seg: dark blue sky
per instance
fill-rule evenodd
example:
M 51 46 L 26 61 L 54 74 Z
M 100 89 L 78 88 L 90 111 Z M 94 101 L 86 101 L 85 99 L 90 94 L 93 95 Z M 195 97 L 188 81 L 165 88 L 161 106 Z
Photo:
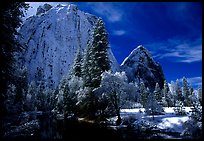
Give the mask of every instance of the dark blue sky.
M 169 83 L 172 80 L 180 79 L 184 76 L 188 78 L 189 82 L 196 87 L 198 85 L 202 85 L 202 8 L 201 3 L 197 2 L 70 2 L 79 6 L 77 7 L 83 11 L 97 16 L 102 18 L 105 23 L 106 28 L 109 35 L 109 42 L 113 52 L 119 64 L 126 58 L 133 49 L 139 45 L 142 45 L 150 51 L 154 59 L 161 64 L 166 79 Z M 40 3 L 32 4 L 34 8 Z M 56 2 L 50 4 L 54 5 L 59 4 Z

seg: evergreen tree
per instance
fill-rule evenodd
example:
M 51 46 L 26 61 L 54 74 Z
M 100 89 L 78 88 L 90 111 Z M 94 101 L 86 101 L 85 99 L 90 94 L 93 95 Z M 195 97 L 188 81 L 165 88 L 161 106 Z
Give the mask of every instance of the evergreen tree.
M 172 97 L 173 99 L 172 94 L 169 88 L 167 81 L 165 79 L 164 83 L 163 94 L 164 98 L 163 96 L 164 100 L 163 98 L 163 104 L 164 102 L 166 106 L 169 107 L 173 106 L 173 104 Z
M 183 80 L 183 91 L 184 101 L 184 105 L 187 106 L 191 106 L 190 95 L 188 83 L 186 78 L 184 76 L 182 82 Z
M 60 81 L 58 88 L 58 89 L 55 94 L 56 94 L 56 98 L 53 99 L 57 101 L 56 102 L 55 105 L 54 110 L 56 113 L 63 114 L 64 99 L 64 89 L 66 85 L 67 81 L 68 83 L 68 78 L 64 76 Z
M 179 80 L 177 78 L 175 87 L 176 97 L 178 101 L 183 101 L 182 91 Z
M 158 83 L 156 83 L 154 92 L 156 100 L 161 103 L 162 99 L 161 90 Z
M 147 88 L 146 88 L 144 83 L 142 81 L 139 86 L 140 95 L 139 96 L 139 101 L 144 107 L 146 104 L 148 95 Z
M 186 135 L 191 137 L 193 139 L 198 138 L 196 139 L 201 139 L 202 137 L 202 107 L 198 101 L 196 100 L 192 103 L 192 107 L 190 113 L 191 113 L 189 117 L 189 118 L 190 119 L 183 123 L 184 131 L 183 130 L 182 135 Z
M 169 91 L 170 91 L 167 81 L 165 79 L 164 83 L 163 92 L 163 97 L 167 97 Z
M 18 80 L 16 75 L 15 72 L 16 69 L 14 65 L 16 61 L 14 55 L 17 52 L 22 51 L 20 44 L 18 43 L 16 39 L 16 35 L 18 35 L 17 28 L 19 28 L 22 22 L 22 19 L 21 19 L 24 15 L 23 10 L 27 10 L 28 6 L 25 2 L 16 2 L 6 1 L 8 2 L 1 3 L 0 14 L 1 12 L 0 33 L 0 57 L 1 55 L 0 64 L 0 105 L 1 109 L 0 110 L 1 117 L 5 115 L 6 109 L 4 104 L 3 104 L 6 97 L 6 93 L 7 89 L 10 84 L 18 84 L 14 81 Z M 2 121 L 2 117 L 0 121 L 1 123 Z
M 1 25 L 0 23 L 1 29 L 1 40 L 0 54 L 1 58 L 0 63 L 0 78 L 1 86 L 0 93 L 5 92 L 7 87 L 9 83 L 13 83 L 13 82 L 15 79 L 14 73 L 15 67 L 14 69 L 15 60 L 14 53 L 19 52 L 17 51 L 22 51 L 22 48 L 16 39 L 16 37 L 14 36 L 18 35 L 17 28 L 19 28 L 22 22 L 22 19 L 21 19 L 24 15 L 23 10 L 28 8 L 28 5 L 23 2 L 6 2 L 1 4 Z
M 44 82 L 38 82 L 39 84 L 37 87 L 36 102 L 37 100 L 36 104 L 37 110 L 44 111 L 46 110 L 46 103 L 47 99 L 45 98 L 47 98 L 44 89 L 45 91 L 44 86 Z
M 16 96 L 15 101 L 16 105 L 18 102 L 18 106 L 21 106 L 19 107 L 23 112 L 24 108 L 24 102 L 26 98 L 28 87 L 28 78 L 27 69 L 28 68 L 24 67 L 23 68 L 16 71 L 16 75 L 18 75 L 18 79 L 16 81 Z
M 16 114 L 16 110 L 17 112 L 15 105 L 16 90 L 16 86 L 14 84 L 10 84 L 8 87 L 4 103 L 3 103 L 5 107 L 5 112 L 6 110 L 7 115 Z
M 28 86 L 28 91 L 27 92 L 25 104 L 26 106 L 25 110 L 28 111 L 33 111 L 37 108 L 35 108 L 37 103 L 36 104 L 37 100 L 36 102 L 37 87 L 34 81 L 32 81 Z
M 202 90 L 199 86 L 197 92 L 198 90 L 198 98 L 201 105 L 202 105 Z
M 196 101 L 192 103 L 191 113 L 190 118 L 195 121 L 198 122 L 202 122 L 202 110 L 201 103 L 200 103 Z
M 190 83 L 189 90 L 189 95 L 192 96 L 194 91 L 194 90 L 191 84 Z
M 78 77 L 74 75 L 70 75 L 70 74 L 67 76 L 62 78 L 62 80 L 61 80 L 58 88 L 58 92 L 56 96 L 57 99 L 56 106 L 54 109 L 57 113 L 62 114 L 66 117 L 69 115 L 77 115 L 78 113 L 78 107 L 77 103 L 78 91 L 82 91 L 81 90 L 83 86 L 83 82 L 81 77 Z
M 176 104 L 174 110 L 176 115 L 186 115 L 186 114 L 183 102 L 178 100 L 177 99 Z
M 106 31 L 103 23 L 101 19 L 99 19 L 96 24 L 93 31 L 93 36 L 92 40 L 89 41 L 85 56 L 84 63 L 84 70 L 83 74 L 84 74 L 85 85 L 91 87 L 95 88 L 99 87 L 101 79 L 101 74 L 105 71 L 111 70 L 110 69 L 110 62 L 108 56 L 108 35 Z
M 102 19 L 98 19 L 92 33 L 92 39 L 88 42 L 86 51 L 84 56 L 84 60 L 82 72 L 85 86 L 91 88 L 91 90 L 89 94 L 88 93 L 87 98 L 91 98 L 88 101 L 89 104 L 85 107 L 87 107 L 91 108 L 86 110 L 91 112 L 88 113 L 90 113 L 89 117 L 93 118 L 94 114 L 95 116 L 96 108 L 95 110 L 96 105 L 95 104 L 97 100 L 93 93 L 93 89 L 98 87 L 100 86 L 101 78 L 101 74 L 106 71 L 110 70 L 110 63 L 108 55 L 108 35 L 103 24 Z
M 78 48 L 76 56 L 74 60 L 73 69 L 72 67 L 71 74 L 79 77 L 83 76 L 82 75 L 82 57 L 81 50 L 82 49 Z
M 176 85 L 174 81 L 171 81 L 171 92 L 172 96 L 173 106 L 177 105 L 176 104 L 177 98 L 176 89 Z
M 147 102 L 145 106 L 145 112 L 149 115 L 153 115 L 153 121 L 154 119 L 154 115 L 162 114 L 164 111 L 162 107 L 158 102 L 156 99 L 155 95 L 157 94 L 155 93 L 150 93 L 148 96 Z

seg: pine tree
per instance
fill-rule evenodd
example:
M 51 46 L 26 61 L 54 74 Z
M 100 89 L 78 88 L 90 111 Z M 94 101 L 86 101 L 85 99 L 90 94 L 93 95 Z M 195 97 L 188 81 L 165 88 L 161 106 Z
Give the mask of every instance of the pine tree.
M 15 106 L 14 102 L 15 104 L 16 90 L 16 86 L 14 84 L 10 84 L 8 87 L 5 100 L 3 104 L 4 104 L 7 115 L 13 114 L 17 114 L 15 113 L 16 111 Z
M 183 101 L 182 91 L 179 80 L 177 78 L 175 88 L 176 96 L 178 101 Z
M 183 102 L 178 100 L 177 99 L 174 110 L 176 115 L 186 115 L 186 114 Z
M 85 56 L 84 63 L 84 73 L 83 71 L 85 81 L 85 85 L 91 87 L 95 88 L 99 87 L 101 79 L 101 74 L 105 71 L 111 70 L 110 69 L 110 62 L 108 57 L 108 53 L 107 51 L 109 47 L 108 46 L 108 35 L 106 31 L 103 23 L 101 19 L 99 19 L 96 24 L 93 31 L 93 38 L 89 41 Z
M 169 87 L 167 81 L 165 79 L 164 84 L 163 91 L 163 95 L 165 98 L 170 90 L 169 89 Z
M 64 76 L 60 81 L 57 91 L 56 90 L 54 95 L 55 95 L 57 96 L 53 99 L 56 100 L 55 107 L 54 106 L 54 111 L 59 114 L 63 114 L 64 100 L 64 89 L 69 79 L 68 78 Z
M 22 19 L 20 18 L 24 17 L 24 15 L 23 10 L 27 10 L 28 6 L 28 4 L 26 4 L 23 2 L 6 2 L 1 4 L 1 33 L 1 40 L 0 54 L 1 58 L 0 63 L 0 78 L 1 86 L 0 93 L 5 92 L 7 86 L 10 82 L 15 80 L 14 75 L 15 66 L 14 66 L 16 59 L 15 61 L 14 53 L 19 52 L 17 51 L 22 51 L 22 48 L 16 39 L 16 37 L 14 36 L 18 35 L 17 28 L 19 28 L 22 22 Z
M 184 105 L 187 106 L 191 106 L 190 95 L 188 83 L 186 78 L 184 76 L 182 82 L 183 80 L 183 91 L 184 101 Z
M 173 106 L 172 95 L 172 94 L 169 88 L 167 81 L 165 79 L 164 84 L 163 93 L 164 99 L 163 100 L 165 104 L 166 102 L 166 106 L 169 107 Z
M 146 88 L 144 83 L 142 81 L 139 86 L 140 95 L 139 96 L 139 101 L 144 107 L 146 104 L 148 95 L 147 88 Z
M 173 106 L 177 105 L 176 104 L 177 98 L 176 89 L 176 85 L 174 81 L 171 81 L 171 90 L 172 98 Z
M 82 75 L 82 57 L 81 50 L 82 49 L 78 48 L 76 56 L 74 60 L 74 62 L 71 72 L 71 74 L 76 76 L 81 77 Z
M 201 105 L 202 105 L 202 90 L 199 86 L 197 92 L 198 90 L 198 98 Z
M 197 122 L 202 122 L 202 108 L 199 102 L 195 101 L 196 102 L 193 102 L 191 110 L 191 113 L 190 118 Z
M 192 84 L 190 84 L 189 88 L 189 92 L 190 94 L 188 95 L 192 96 L 194 91 L 193 86 L 192 88 Z
M 192 105 L 191 112 L 190 110 L 189 120 L 187 120 L 187 121 L 183 123 L 184 130 L 181 135 L 185 135 L 189 136 L 193 139 L 201 139 L 202 137 L 202 107 L 198 101 L 197 103 L 197 100 L 193 102 Z
M 16 80 L 16 96 L 15 103 L 19 103 L 19 107 L 21 104 L 22 108 L 20 109 L 24 110 L 23 109 L 25 105 L 24 106 L 24 101 L 25 101 L 28 88 L 28 78 L 27 69 L 28 68 L 24 67 L 23 68 L 18 70 L 16 74 L 18 75 L 18 80 Z
M 1 115 L 0 117 L 3 117 L 5 115 L 6 109 L 5 105 L 3 104 L 6 97 L 6 93 L 7 89 L 10 84 L 16 84 L 15 80 L 18 80 L 16 75 L 15 72 L 16 69 L 14 65 L 16 61 L 14 55 L 17 52 L 22 51 L 22 49 L 15 36 L 18 35 L 17 28 L 19 28 L 22 22 L 22 19 L 21 19 L 24 15 L 23 10 L 27 10 L 29 6 L 23 2 L 14 2 L 8 1 L 1 4 L 1 9 L 0 7 L 1 12 L 0 33 L 0 39 L 0 57 L 1 55 L 0 64 L 0 104 L 1 110 L 0 108 Z M 2 122 L 2 118 L 0 118 L 0 122 Z
M 69 115 L 77 115 L 78 113 L 78 106 L 80 106 L 81 105 L 77 105 L 77 99 L 79 91 L 83 91 L 80 89 L 82 89 L 84 84 L 83 83 L 82 78 L 74 75 L 69 74 L 69 75 L 63 77 L 59 84 L 58 91 L 56 95 L 56 105 L 54 109 L 57 112 L 55 113 L 63 114 L 65 118 L 66 117 Z
M 162 99 L 161 90 L 158 83 L 156 83 L 154 92 L 156 100 L 161 103 Z
M 26 108 L 24 108 L 28 111 L 34 111 L 37 103 L 36 104 L 37 100 L 36 102 L 37 87 L 34 81 L 32 81 L 28 86 L 28 91 L 27 92 L 26 99 L 25 104 L 26 102 Z
M 44 111 L 46 110 L 46 99 L 47 101 L 46 97 L 47 98 L 45 93 L 44 90 L 45 90 L 44 87 L 44 82 L 39 82 L 39 86 L 38 84 L 37 89 L 36 102 L 37 100 L 36 104 L 37 110 Z
M 87 45 L 87 48 L 84 56 L 84 60 L 82 72 L 85 85 L 85 87 L 87 87 L 91 88 L 91 90 L 89 94 L 87 96 L 89 103 L 86 107 L 87 107 L 91 108 L 86 110 L 91 112 L 88 113 L 90 113 L 89 117 L 93 118 L 94 114 L 95 116 L 96 108 L 95 110 L 96 105 L 95 104 L 97 100 L 93 93 L 93 89 L 99 87 L 101 82 L 101 74 L 106 71 L 110 70 L 110 63 L 108 55 L 108 35 L 103 24 L 102 19 L 98 19 L 98 20 L 93 30 L 93 34 L 92 39 L 90 39 Z
M 164 110 L 163 109 L 161 105 L 160 105 L 156 99 L 155 95 L 157 94 L 155 93 L 150 93 L 148 96 L 147 102 L 145 106 L 145 112 L 149 115 L 153 115 L 153 121 L 154 119 L 154 115 L 162 114 Z

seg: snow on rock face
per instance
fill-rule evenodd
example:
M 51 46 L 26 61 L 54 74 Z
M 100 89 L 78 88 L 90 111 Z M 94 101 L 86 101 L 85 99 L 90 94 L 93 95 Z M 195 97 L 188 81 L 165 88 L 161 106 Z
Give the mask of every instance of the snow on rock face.
M 25 52 L 22 54 L 23 58 L 23 63 L 27 68 L 29 81 L 33 80 L 36 81 L 45 80 L 46 83 L 46 87 L 55 88 L 59 83 L 63 75 L 66 75 L 73 63 L 78 48 L 80 48 L 83 52 L 87 46 L 87 43 L 91 35 L 92 30 L 98 18 L 95 16 L 78 10 L 77 6 L 72 4 L 70 5 L 62 5 L 60 4 L 50 9 L 44 8 L 50 6 L 41 6 L 42 9 L 46 9 L 44 14 L 40 14 L 40 12 L 37 12 L 38 14 L 27 19 L 22 26 L 20 30 L 19 42 L 26 48 Z M 116 66 L 118 65 L 112 54 L 112 52 L 110 49 L 109 53 L 113 63 L 112 66 Z
M 52 6 L 48 4 L 44 4 L 43 6 L 39 6 L 37 9 L 36 15 L 38 15 L 46 12 L 52 8 Z
M 128 78 L 131 83 L 131 81 L 135 82 L 139 82 L 138 83 L 143 81 L 145 85 L 145 86 L 149 88 L 151 92 L 154 91 L 155 86 L 158 81 L 160 88 L 163 88 L 164 80 L 164 75 L 161 67 L 158 63 L 154 61 L 151 55 L 148 51 L 147 49 L 140 45 L 132 51 L 128 57 L 123 61 L 121 65 L 121 69 L 126 72 Z

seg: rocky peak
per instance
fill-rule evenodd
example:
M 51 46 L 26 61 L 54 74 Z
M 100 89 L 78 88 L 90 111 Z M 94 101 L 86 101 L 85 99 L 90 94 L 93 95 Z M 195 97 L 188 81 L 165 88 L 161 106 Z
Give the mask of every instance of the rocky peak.
M 154 61 L 154 60 L 152 57 L 152 56 L 146 48 L 141 45 L 140 45 L 132 51 L 128 57 L 126 58 L 125 59 L 121 65 L 121 69 L 126 72 L 128 78 L 131 83 L 131 81 L 139 83 L 143 81 L 146 87 L 147 87 L 151 90 L 149 91 L 153 91 L 157 82 L 158 82 L 160 87 L 162 88 L 163 87 L 164 79 L 164 75 L 161 67 L 158 62 Z
M 37 9 L 36 15 L 39 15 L 44 13 L 51 9 L 53 7 L 51 5 L 46 3 L 47 4 L 42 5 L 44 6 L 39 6 Z

